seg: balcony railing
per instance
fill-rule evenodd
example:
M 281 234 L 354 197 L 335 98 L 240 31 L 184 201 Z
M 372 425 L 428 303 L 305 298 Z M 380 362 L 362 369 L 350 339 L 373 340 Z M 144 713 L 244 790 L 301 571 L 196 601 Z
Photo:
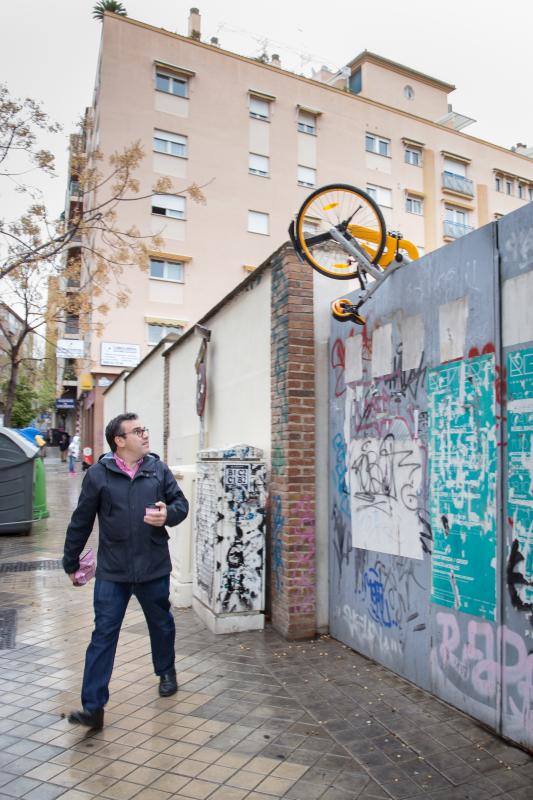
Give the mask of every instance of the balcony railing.
M 444 223 L 444 236 L 449 237 L 455 239 L 459 238 L 464 235 L 469 233 L 475 229 L 473 227 L 462 223 L 445 220 Z
M 471 197 L 474 197 L 474 186 L 473 181 L 462 176 L 449 172 L 444 171 L 442 175 L 443 188 Z

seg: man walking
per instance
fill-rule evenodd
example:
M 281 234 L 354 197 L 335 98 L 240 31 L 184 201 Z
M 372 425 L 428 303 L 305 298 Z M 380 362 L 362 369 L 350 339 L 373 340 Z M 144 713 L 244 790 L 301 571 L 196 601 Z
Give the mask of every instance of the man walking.
M 95 626 L 86 655 L 81 698 L 83 708 L 70 714 L 68 721 L 98 730 L 103 726 L 104 708 L 109 698 L 109 685 L 121 626 L 131 595 L 135 594 L 142 608 L 148 625 L 154 670 L 159 679 L 159 694 L 165 697 L 174 694 L 178 689 L 175 668 L 175 628 L 169 600 L 169 581 L 171 566 L 165 525 L 174 526 L 183 521 L 188 513 L 188 503 L 168 467 L 149 451 L 148 430 L 140 424 L 137 415 L 128 412 L 109 421 L 105 433 L 111 452 L 104 455 L 86 472 L 79 500 L 67 530 L 64 551 L 63 566 L 74 585 L 80 556 L 92 530 L 96 515 L 99 522 L 99 539 L 94 597 Z

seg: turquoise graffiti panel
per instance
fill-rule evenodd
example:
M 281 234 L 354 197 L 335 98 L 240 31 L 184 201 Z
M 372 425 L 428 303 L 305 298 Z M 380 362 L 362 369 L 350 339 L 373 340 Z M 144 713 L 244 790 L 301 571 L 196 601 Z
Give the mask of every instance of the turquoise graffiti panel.
M 495 620 L 496 598 L 496 491 L 497 457 L 495 394 L 495 362 L 493 353 L 475 358 L 442 365 L 428 371 L 430 516 L 434 540 L 432 559 L 432 600 L 436 603 L 491 620 Z
M 533 348 L 508 352 L 507 361 L 507 467 L 508 471 L 507 494 L 507 511 L 512 530 L 513 539 L 517 542 L 518 552 L 515 558 L 514 570 L 516 571 L 514 585 L 523 604 L 533 604 L 533 500 L 532 493 L 533 471 Z M 515 579 L 520 577 L 520 582 Z

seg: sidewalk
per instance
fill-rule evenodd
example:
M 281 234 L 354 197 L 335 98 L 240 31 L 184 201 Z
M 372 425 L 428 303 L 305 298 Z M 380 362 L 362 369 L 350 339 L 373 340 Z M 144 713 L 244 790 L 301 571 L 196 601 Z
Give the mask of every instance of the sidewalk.
M 79 491 L 82 476 L 70 477 L 51 449 L 46 461 L 50 518 L 37 524 L 31 537 L 0 536 L 0 800 L 25 797 L 34 800 L 109 798 L 117 800 L 276 800 L 336 800 L 401 798 L 533 800 L 533 759 L 397 676 L 327 637 L 305 644 L 288 644 L 272 631 L 216 636 L 207 631 L 191 611 L 176 611 L 178 695 L 159 699 L 151 665 L 148 634 L 137 600 L 131 601 L 121 635 L 103 732 L 89 735 L 68 724 L 63 715 L 78 706 L 84 656 L 92 625 L 91 589 L 73 589 L 60 566 L 64 531 Z

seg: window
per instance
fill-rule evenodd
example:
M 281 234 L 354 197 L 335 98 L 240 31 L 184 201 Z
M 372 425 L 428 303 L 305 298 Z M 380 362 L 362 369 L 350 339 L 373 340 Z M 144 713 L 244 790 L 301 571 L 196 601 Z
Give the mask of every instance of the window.
M 167 325 L 154 323 L 150 323 L 147 325 L 148 331 L 148 343 L 151 345 L 156 345 L 166 336 L 173 333 L 180 334 L 183 332 L 183 326 L 177 325 Z
M 406 211 L 413 214 L 422 215 L 423 213 L 423 202 L 422 198 L 414 196 L 406 195 Z
M 79 316 L 72 314 L 66 314 L 65 321 L 65 328 L 64 330 L 65 334 L 74 335 L 79 334 Z
M 458 161 L 445 157 L 444 160 L 444 172 L 451 175 L 466 178 L 466 162 Z
M 498 176 L 496 176 L 495 181 L 495 188 L 497 192 L 502 192 L 502 178 Z
M 266 100 L 250 95 L 249 102 L 249 113 L 251 117 L 262 120 L 268 121 L 270 117 L 270 102 Z
M 313 235 L 314 234 L 318 234 L 319 228 L 318 222 L 304 218 L 302 228 L 304 233 Z
M 529 201 L 533 201 L 533 186 L 530 186 L 528 190 L 528 193 Z
M 416 166 L 420 167 L 422 164 L 422 153 L 421 149 L 409 146 L 406 146 L 405 151 L 405 163 Z
M 161 70 L 156 70 L 156 90 L 175 95 L 187 98 L 188 96 L 188 78 L 167 73 Z
M 269 175 L 269 157 L 250 153 L 249 156 L 249 173 L 256 175 L 266 177 Z
M 269 233 L 269 215 L 266 213 L 254 211 L 248 211 L 248 231 L 259 234 L 268 235 Z
M 316 126 L 317 120 L 316 115 L 310 112 L 300 109 L 298 113 L 298 121 L 297 125 L 298 131 L 307 134 L 316 135 Z
M 310 188 L 316 186 L 316 169 L 299 165 L 298 166 L 297 173 L 297 177 L 298 185 L 301 186 Z
M 524 199 L 526 195 L 525 186 L 522 184 L 518 184 L 518 195 L 519 199 Z
M 186 158 L 187 156 L 187 137 L 182 135 L 172 133 L 159 130 L 155 130 L 154 133 L 153 147 L 154 151 L 165 154 Z
M 152 213 L 154 214 L 181 219 L 185 219 L 186 202 L 184 197 L 174 195 L 160 194 L 154 194 L 152 197 Z
M 171 261 L 160 259 L 150 258 L 150 277 L 175 282 L 183 282 L 184 265 L 183 262 L 177 261 Z
M 357 68 L 350 76 L 349 81 L 349 91 L 355 94 L 359 94 L 362 90 L 362 77 L 361 68 Z
M 514 191 L 514 181 L 510 180 L 506 180 L 505 183 L 505 190 L 507 195 L 513 195 Z
M 390 140 L 366 133 L 365 140 L 365 147 L 366 151 L 378 154 L 383 156 L 390 157 Z
M 403 91 L 406 98 L 406 99 L 411 100 L 414 98 L 415 94 L 414 88 L 410 85 L 406 85 Z
M 457 224 L 462 225 L 468 225 L 468 211 L 452 206 L 446 206 L 445 211 L 445 217 L 446 221 Z
M 367 193 L 381 206 L 388 207 L 392 208 L 392 190 L 388 188 L 367 184 Z

